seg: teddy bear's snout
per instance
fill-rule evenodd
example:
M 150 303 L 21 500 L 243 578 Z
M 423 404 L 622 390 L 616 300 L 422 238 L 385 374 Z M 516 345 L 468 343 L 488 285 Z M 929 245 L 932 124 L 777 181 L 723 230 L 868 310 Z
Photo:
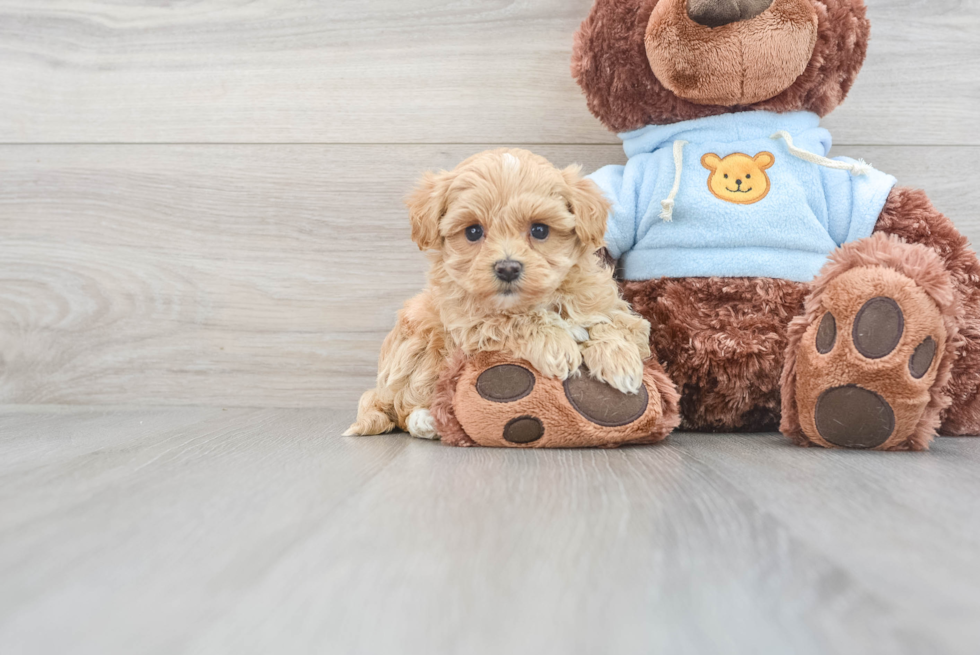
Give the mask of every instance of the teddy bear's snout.
M 748 20 L 762 13 L 772 5 L 773 0 L 687 0 L 687 12 L 690 19 L 697 23 L 711 28 L 715 28 L 741 21 Z

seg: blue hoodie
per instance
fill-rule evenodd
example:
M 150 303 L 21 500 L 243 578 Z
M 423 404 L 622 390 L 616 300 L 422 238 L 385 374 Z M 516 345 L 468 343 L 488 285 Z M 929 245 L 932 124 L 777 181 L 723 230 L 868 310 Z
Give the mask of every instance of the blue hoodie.
M 621 135 L 628 158 L 627 166 L 607 166 L 589 176 L 600 186 L 613 205 L 605 237 L 611 256 L 620 260 L 625 279 L 634 280 L 668 277 L 742 276 L 779 278 L 804 282 L 814 279 L 831 251 L 842 244 L 870 236 L 896 179 L 850 158 L 825 159 L 831 145 L 830 133 L 819 126 L 819 117 L 812 113 L 737 112 L 661 126 L 650 126 Z

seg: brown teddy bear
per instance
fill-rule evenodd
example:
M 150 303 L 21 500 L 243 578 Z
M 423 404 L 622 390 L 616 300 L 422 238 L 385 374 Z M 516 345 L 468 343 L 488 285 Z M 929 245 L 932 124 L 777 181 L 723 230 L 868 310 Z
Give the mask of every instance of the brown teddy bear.
M 617 260 L 623 295 L 652 324 L 651 349 L 680 394 L 679 421 L 683 429 L 705 431 L 781 431 L 800 445 L 895 450 L 924 450 L 936 434 L 980 434 L 980 263 L 952 222 L 933 207 L 924 192 L 895 186 L 896 180 L 861 161 L 826 157 L 832 139 L 818 121 L 842 102 L 863 63 L 870 33 L 862 0 L 597 0 L 576 37 L 572 69 L 594 115 L 623 138 L 629 163 L 602 169 L 591 176 L 613 204 L 606 236 L 610 256 Z M 490 400 L 469 392 L 484 370 L 509 363 L 477 359 L 460 359 L 444 374 L 437 396 L 437 426 L 451 444 L 533 445 L 492 439 L 508 412 L 487 423 Z M 621 424 L 616 434 L 595 434 L 570 445 L 610 445 L 640 441 L 644 432 L 661 438 L 679 420 L 661 384 L 662 407 L 654 424 Z M 574 396 L 559 384 L 536 399 L 537 406 L 575 407 Z M 544 442 L 550 426 L 537 419 L 537 441 Z M 566 428 L 557 412 L 551 430 Z

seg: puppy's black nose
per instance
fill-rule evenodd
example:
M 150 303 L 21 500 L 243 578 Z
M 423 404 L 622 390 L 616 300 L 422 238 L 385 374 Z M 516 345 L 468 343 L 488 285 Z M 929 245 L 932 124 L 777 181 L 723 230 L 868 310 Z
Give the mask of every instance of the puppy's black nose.
M 522 273 L 523 269 L 522 263 L 512 260 L 500 260 L 495 263 L 494 268 L 496 276 L 499 280 L 506 282 L 512 282 L 518 279 Z

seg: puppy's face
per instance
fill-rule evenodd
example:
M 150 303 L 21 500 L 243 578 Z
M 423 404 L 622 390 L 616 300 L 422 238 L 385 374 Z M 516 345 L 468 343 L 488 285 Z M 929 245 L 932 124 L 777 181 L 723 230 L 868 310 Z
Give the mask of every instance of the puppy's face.
M 408 202 L 413 226 L 413 238 L 422 249 L 438 249 L 446 279 L 473 299 L 497 310 L 521 310 L 550 302 L 573 266 L 602 248 L 608 205 L 596 185 L 581 178 L 577 169 L 558 170 L 542 158 L 522 150 L 501 150 L 480 154 L 463 163 L 452 172 L 427 176 Z

